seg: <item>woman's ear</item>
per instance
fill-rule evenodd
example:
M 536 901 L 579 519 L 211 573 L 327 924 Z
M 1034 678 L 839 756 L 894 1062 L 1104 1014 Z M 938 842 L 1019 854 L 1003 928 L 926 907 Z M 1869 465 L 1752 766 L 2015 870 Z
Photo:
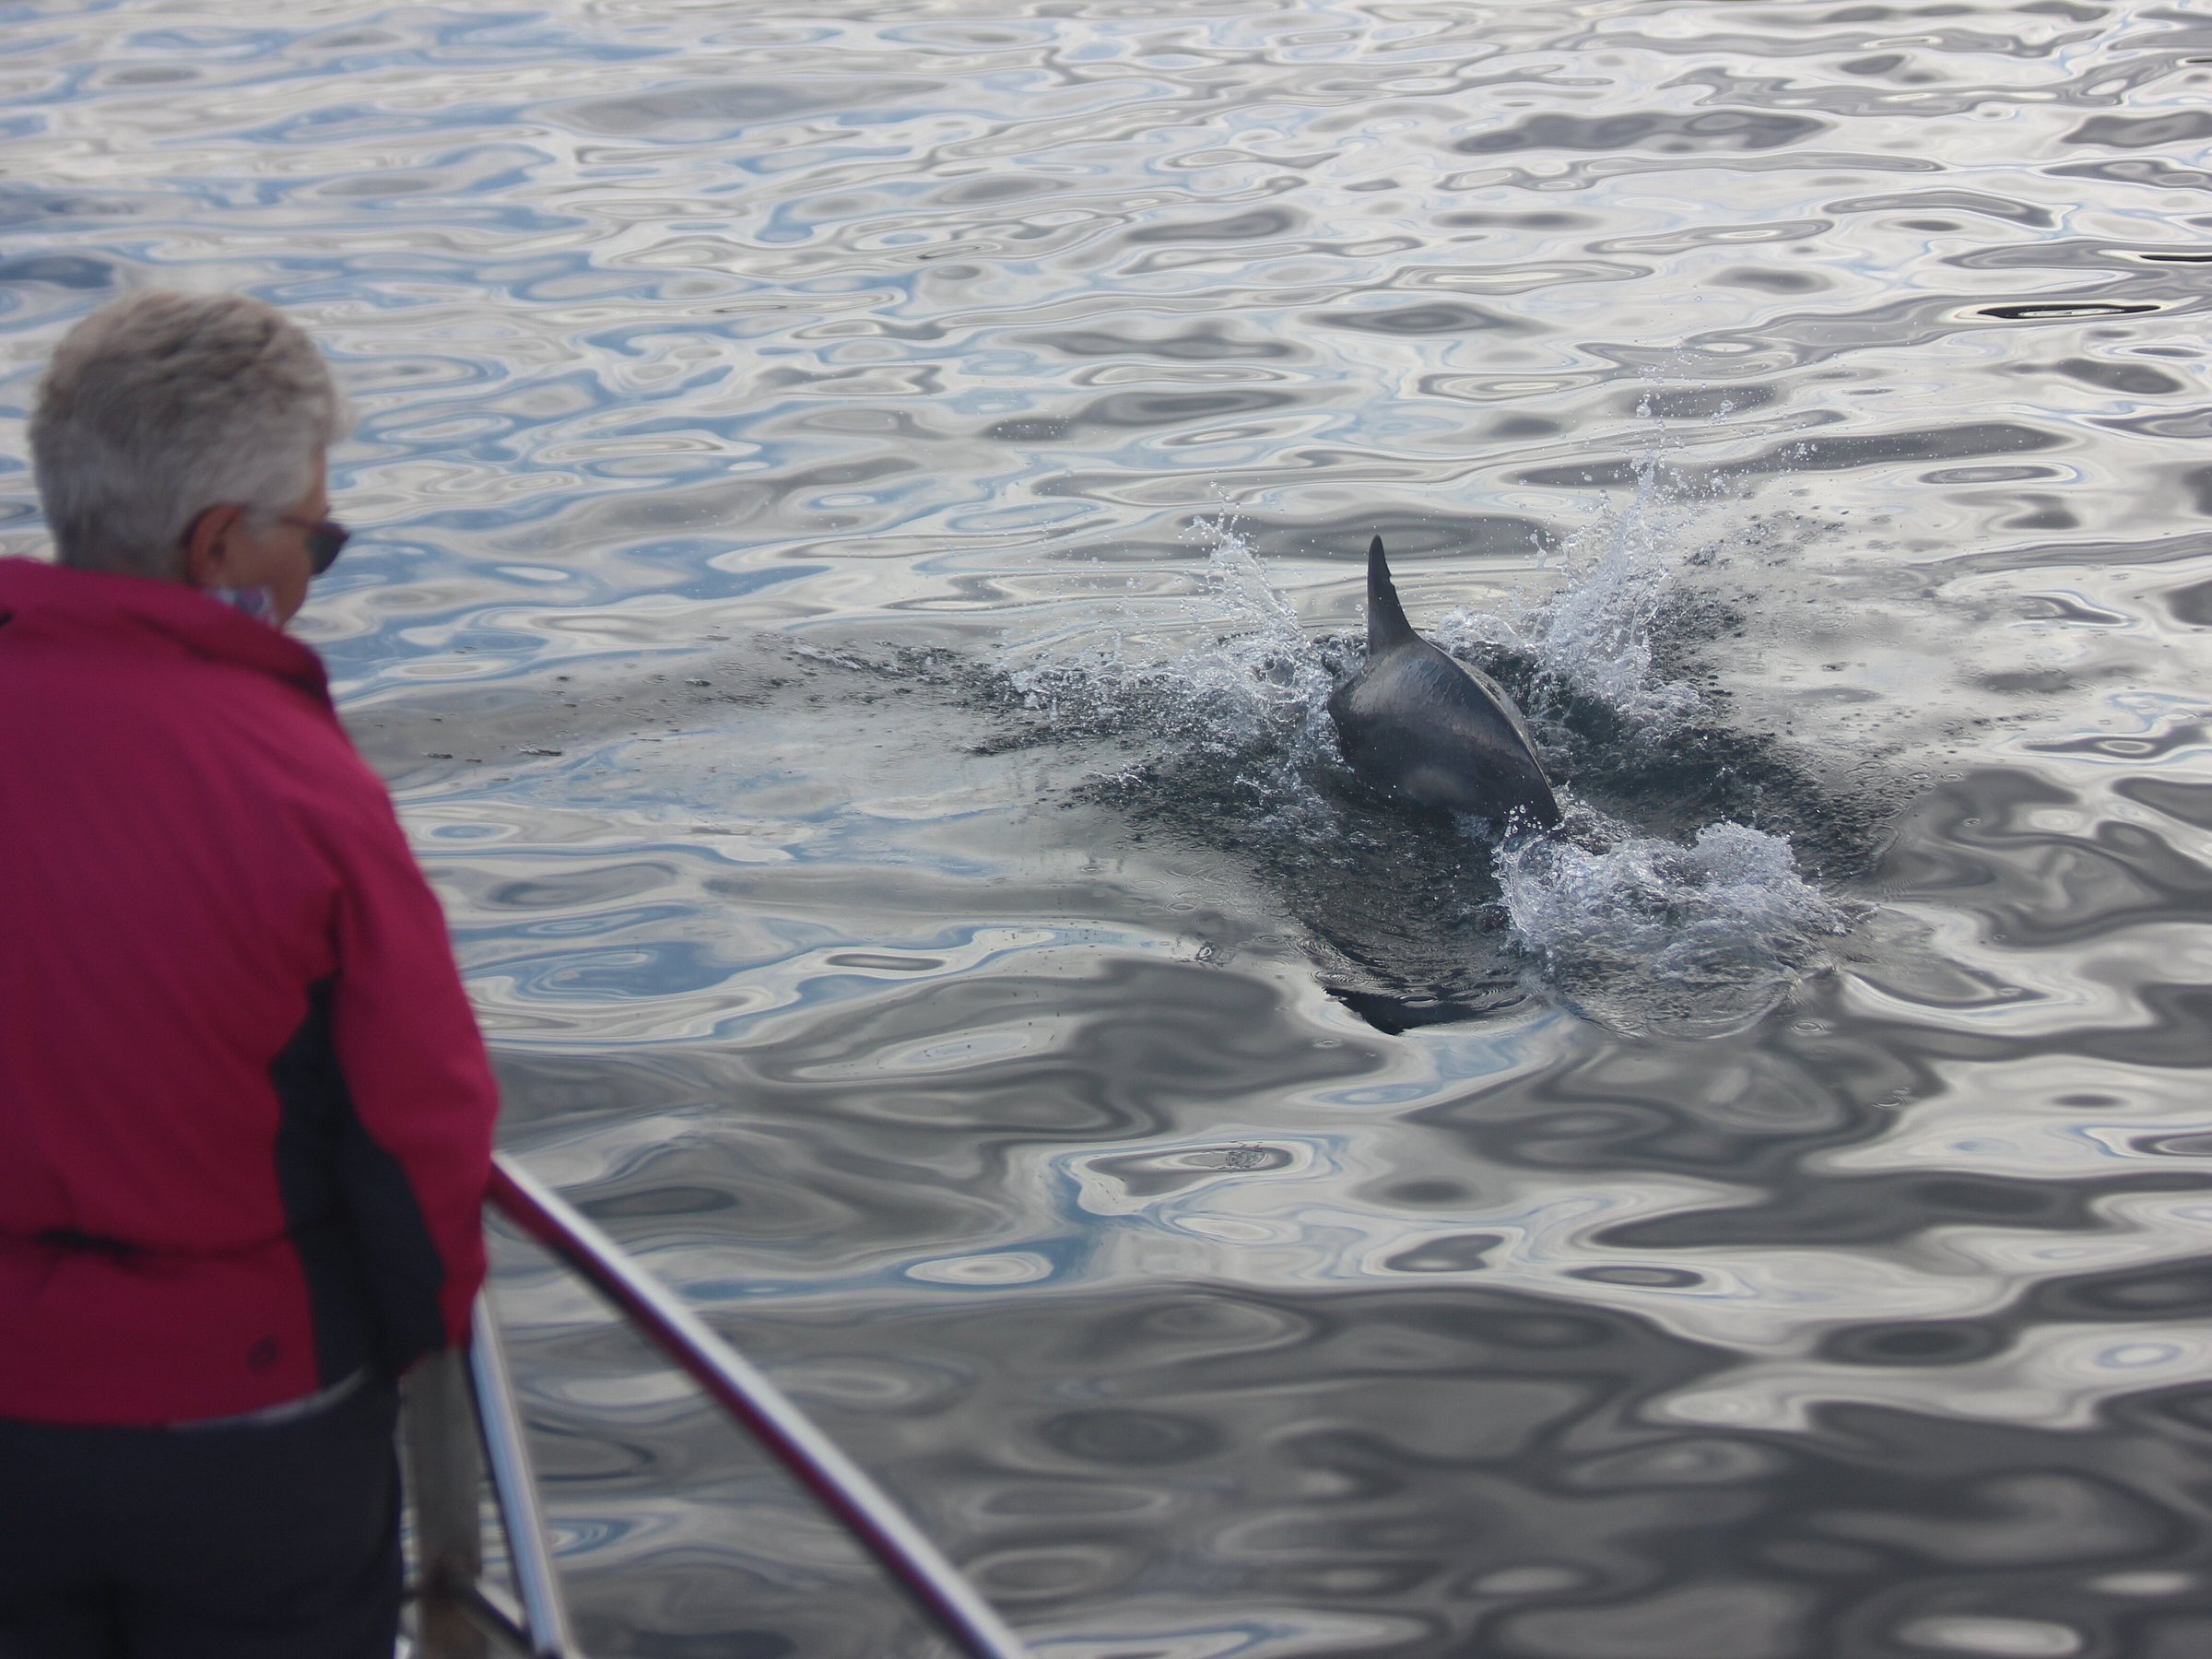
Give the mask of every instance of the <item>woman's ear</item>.
M 236 585 L 229 580 L 234 543 L 246 510 L 235 504 L 220 504 L 205 509 L 187 527 L 183 539 L 181 561 L 182 580 L 195 588 L 214 588 Z

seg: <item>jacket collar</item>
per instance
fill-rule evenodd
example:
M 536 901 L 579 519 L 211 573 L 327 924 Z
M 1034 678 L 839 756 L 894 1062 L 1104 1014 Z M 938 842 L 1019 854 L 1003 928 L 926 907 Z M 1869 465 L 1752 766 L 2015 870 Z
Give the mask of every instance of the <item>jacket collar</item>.
M 241 666 L 271 676 L 330 706 L 325 670 L 313 650 L 268 625 L 181 582 L 71 568 L 27 559 L 0 559 L 0 651 L 15 637 L 41 640 L 71 648 L 169 652 Z

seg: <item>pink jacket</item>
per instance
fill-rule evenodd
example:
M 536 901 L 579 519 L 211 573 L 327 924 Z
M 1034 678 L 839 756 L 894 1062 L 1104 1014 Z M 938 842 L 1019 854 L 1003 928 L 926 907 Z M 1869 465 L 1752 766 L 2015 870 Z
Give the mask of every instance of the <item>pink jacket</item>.
M 496 1108 L 495 1089 L 437 903 L 411 855 L 386 792 L 339 726 L 316 654 L 273 629 L 181 584 L 0 559 L 0 1417 L 75 1424 L 153 1424 L 239 1415 L 309 1394 L 368 1365 L 393 1375 L 425 1351 L 461 1339 L 484 1266 L 480 1220 Z

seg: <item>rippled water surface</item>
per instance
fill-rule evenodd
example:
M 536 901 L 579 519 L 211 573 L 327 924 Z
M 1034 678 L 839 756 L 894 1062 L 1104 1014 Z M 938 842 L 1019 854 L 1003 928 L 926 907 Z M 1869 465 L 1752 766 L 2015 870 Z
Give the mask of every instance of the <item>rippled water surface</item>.
M 2202 331 L 2212 265 L 2212 13 L 2158 3 L 1093 3 L 31 4 L 0 7 L 0 545 L 42 547 L 19 429 L 39 362 L 67 322 L 133 284 L 243 288 L 293 310 L 327 345 L 362 413 L 334 482 L 359 537 L 305 619 L 439 886 L 508 1091 L 506 1142 L 688 1293 L 877 1472 L 1053 1659 L 1846 1659 L 2212 1653 L 2212 404 Z M 931 1650 L 845 1547 L 576 1288 L 511 1241 L 499 1277 L 580 1620 L 594 1654 L 853 1659 Z M 1514 688 L 1571 806 L 1561 836 L 1504 846 L 1371 799 L 1341 771 L 1322 702 L 1359 651 L 1359 554 L 1382 532 L 1416 622 Z

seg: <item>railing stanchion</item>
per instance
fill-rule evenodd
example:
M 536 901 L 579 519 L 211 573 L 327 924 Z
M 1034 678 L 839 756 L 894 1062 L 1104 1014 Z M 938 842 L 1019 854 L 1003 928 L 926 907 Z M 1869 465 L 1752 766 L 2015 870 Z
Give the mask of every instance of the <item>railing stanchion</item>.
M 405 1443 L 418 1572 L 417 1606 L 418 1651 L 423 1659 L 487 1659 L 489 1650 L 486 1635 L 466 1610 L 482 1570 L 478 1483 L 481 1465 L 478 1433 L 465 1357 L 450 1348 L 429 1356 L 412 1370 L 403 1382 L 406 1419 Z
M 474 1312 L 468 1363 L 478 1420 L 533 1659 L 579 1659 L 562 1600 L 536 1491 L 535 1476 L 496 1319 L 485 1295 L 479 1295 Z

